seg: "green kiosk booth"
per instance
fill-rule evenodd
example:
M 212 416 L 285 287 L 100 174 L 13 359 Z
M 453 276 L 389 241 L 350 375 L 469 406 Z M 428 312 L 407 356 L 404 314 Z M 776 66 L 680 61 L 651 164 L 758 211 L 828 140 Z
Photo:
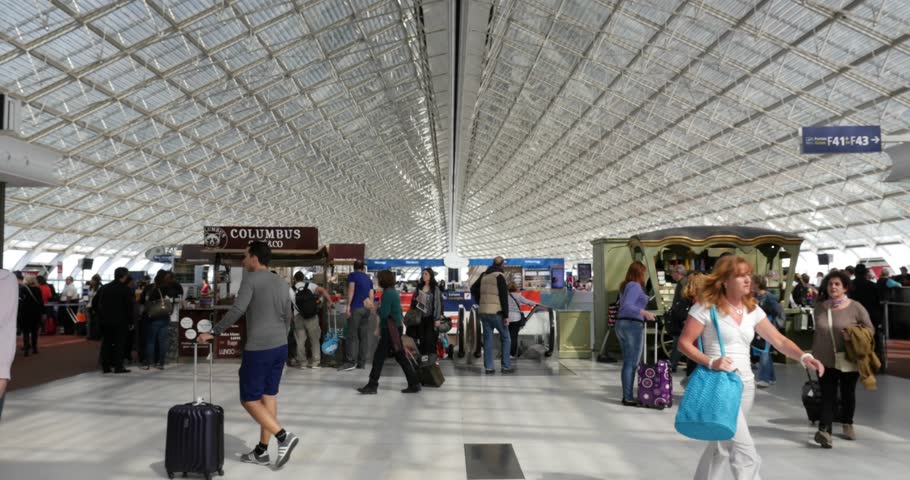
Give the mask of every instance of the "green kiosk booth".
M 666 229 L 637 235 L 627 238 L 605 238 L 592 241 L 593 248 L 594 292 L 594 332 L 596 344 L 601 346 L 601 354 L 619 351 L 618 340 L 608 324 L 608 307 L 619 297 L 619 286 L 632 262 L 641 261 L 647 267 L 648 277 L 646 293 L 653 298 L 647 309 L 660 317 L 670 308 L 675 286 L 670 280 L 669 268 L 683 264 L 689 272 L 695 270 L 709 273 L 717 259 L 726 252 L 745 258 L 753 265 L 754 273 L 769 278 L 769 288 L 783 301 L 788 320 L 786 334 L 802 345 L 807 341 L 801 338 L 798 325 L 806 323 L 794 320 L 804 313 L 798 309 L 786 309 L 792 286 L 800 247 L 803 239 L 796 235 L 767 229 L 735 226 L 693 226 Z M 647 335 L 658 335 L 664 355 L 669 356 L 673 340 L 663 329 L 663 322 L 648 326 Z

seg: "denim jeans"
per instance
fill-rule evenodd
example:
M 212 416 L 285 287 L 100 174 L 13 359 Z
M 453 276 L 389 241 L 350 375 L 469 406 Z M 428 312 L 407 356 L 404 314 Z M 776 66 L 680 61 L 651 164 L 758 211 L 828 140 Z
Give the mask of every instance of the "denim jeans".
M 759 381 L 772 382 L 776 382 L 776 377 L 773 363 L 770 351 L 763 351 L 760 355 L 760 357 L 757 380 Z
M 484 346 L 483 350 L 484 360 L 484 366 L 486 370 L 492 370 L 494 367 L 493 328 L 499 332 L 501 340 L 501 364 L 503 369 L 511 369 L 511 361 L 510 357 L 511 345 L 511 337 L 508 329 L 506 329 L 502 317 L 496 314 L 480 314 L 480 319 L 483 326 Z
M 146 326 L 145 363 L 150 364 L 154 363 L 161 366 L 165 365 L 165 360 L 168 350 L 168 326 L 170 321 L 170 317 L 163 317 L 148 321 Z
M 635 398 L 633 394 L 636 369 L 641 359 L 644 339 L 644 323 L 639 321 L 621 319 L 616 322 L 615 327 L 622 351 L 623 357 L 623 363 L 621 377 L 623 393 L 623 399 L 627 401 L 634 401 Z
M 669 359 L 670 367 L 672 372 L 676 372 L 679 362 L 683 354 L 679 351 L 678 346 L 679 336 L 673 336 L 673 348 Z

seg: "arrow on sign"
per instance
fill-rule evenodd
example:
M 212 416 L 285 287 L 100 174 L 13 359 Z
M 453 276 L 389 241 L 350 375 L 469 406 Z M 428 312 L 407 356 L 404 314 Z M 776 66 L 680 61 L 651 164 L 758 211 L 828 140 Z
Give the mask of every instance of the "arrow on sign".
M 878 136 L 874 136 L 873 138 L 872 136 L 872 142 L 876 144 L 880 143 L 880 138 Z

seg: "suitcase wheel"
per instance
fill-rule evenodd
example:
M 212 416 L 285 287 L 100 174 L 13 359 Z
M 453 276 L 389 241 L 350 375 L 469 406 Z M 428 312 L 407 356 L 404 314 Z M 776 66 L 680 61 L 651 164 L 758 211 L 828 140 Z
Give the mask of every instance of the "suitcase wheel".
M 167 472 L 168 477 L 169 479 L 173 479 L 174 477 L 174 473 L 172 472 Z
M 219 470 L 218 473 L 219 476 L 224 476 L 224 472 L 223 470 Z

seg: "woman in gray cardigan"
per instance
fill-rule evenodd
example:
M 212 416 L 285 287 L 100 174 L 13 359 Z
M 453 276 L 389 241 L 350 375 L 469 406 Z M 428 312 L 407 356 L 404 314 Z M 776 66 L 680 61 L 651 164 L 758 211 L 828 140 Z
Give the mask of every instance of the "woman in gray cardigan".
M 410 309 L 419 309 L 422 313 L 421 323 L 416 327 L 408 327 L 408 335 L 414 338 L 421 356 L 427 355 L 435 360 L 436 348 L 440 320 L 443 316 L 443 301 L 440 289 L 435 278 L 435 272 L 430 268 L 425 268 L 421 273 L 421 278 L 412 299 Z
M 846 292 L 850 289 L 851 284 L 848 274 L 839 270 L 828 274 L 823 280 L 814 311 L 815 325 L 812 353 L 825 367 L 825 374 L 819 379 L 822 392 L 822 410 L 815 441 L 824 448 L 832 448 L 832 423 L 837 420 L 842 422 L 844 440 L 856 440 L 853 423 L 856 401 L 855 391 L 859 375 L 854 365 L 845 360 L 845 331 L 853 325 L 861 325 L 869 330 L 874 331 L 868 312 L 860 303 L 847 298 Z M 837 404 L 838 390 L 842 401 L 842 414 L 840 419 L 835 419 Z

